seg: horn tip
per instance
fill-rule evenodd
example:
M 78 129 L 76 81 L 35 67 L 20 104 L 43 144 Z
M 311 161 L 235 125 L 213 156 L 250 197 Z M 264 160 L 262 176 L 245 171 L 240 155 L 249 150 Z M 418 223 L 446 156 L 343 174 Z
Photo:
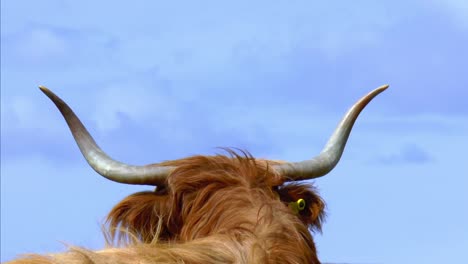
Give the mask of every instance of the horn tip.
M 42 85 L 40 85 L 38 86 L 41 91 L 43 92 L 47 92 L 50 90 L 48 88 Z
M 384 84 L 386 85 L 383 85 L 377 88 L 377 89 L 382 91 L 387 89 L 389 86 L 389 84 Z

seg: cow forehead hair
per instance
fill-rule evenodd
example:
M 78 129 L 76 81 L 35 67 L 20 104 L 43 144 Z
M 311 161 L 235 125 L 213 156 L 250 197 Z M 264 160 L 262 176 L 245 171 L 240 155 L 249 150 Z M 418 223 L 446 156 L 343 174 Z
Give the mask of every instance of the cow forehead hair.
M 205 186 L 199 184 L 209 184 L 207 183 L 217 184 L 221 187 L 229 187 L 242 185 L 242 186 L 254 188 L 261 188 L 278 186 L 284 184 L 284 179 L 271 167 L 284 162 L 264 159 L 256 159 L 247 151 L 237 149 L 223 148 L 226 154 L 220 154 L 212 156 L 197 155 L 177 160 L 161 162 L 160 165 L 173 166 L 177 168 L 168 176 L 168 187 L 172 189 L 174 183 L 179 182 L 191 185 L 195 188 L 202 188 Z M 183 180 L 175 181 L 179 177 L 183 177 Z

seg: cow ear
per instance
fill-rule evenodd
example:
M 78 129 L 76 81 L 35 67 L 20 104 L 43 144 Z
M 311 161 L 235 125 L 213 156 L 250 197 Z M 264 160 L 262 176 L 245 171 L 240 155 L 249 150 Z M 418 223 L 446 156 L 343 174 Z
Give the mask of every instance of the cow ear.
M 280 199 L 287 204 L 290 209 L 296 214 L 297 214 L 301 221 L 306 225 L 312 230 L 321 232 L 322 223 L 325 217 L 325 204 L 321 197 L 319 196 L 317 191 L 312 185 L 296 183 L 291 183 L 277 188 L 277 191 L 280 196 Z
M 167 218 L 169 214 L 168 195 L 160 194 L 148 191 L 133 194 L 127 197 L 120 202 L 112 209 L 107 218 L 108 230 L 106 236 L 109 244 L 126 245 L 138 242 L 150 243 L 159 240 L 169 240 L 172 232 L 169 230 Z
M 325 204 L 321 197 L 313 192 L 302 198 L 306 201 L 305 209 L 299 212 L 299 216 L 303 222 L 305 222 L 313 230 L 321 232 L 322 223 L 325 217 Z

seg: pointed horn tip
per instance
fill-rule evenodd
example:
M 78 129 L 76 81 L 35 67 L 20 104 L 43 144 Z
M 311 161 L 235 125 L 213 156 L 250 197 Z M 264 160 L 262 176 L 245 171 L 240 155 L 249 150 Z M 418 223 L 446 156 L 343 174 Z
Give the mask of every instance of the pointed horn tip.
M 386 90 L 389 86 L 390 85 L 387 84 L 383 85 L 375 89 L 378 90 L 382 91 Z
M 41 91 L 45 93 L 50 92 L 50 90 L 46 87 L 42 85 L 40 85 L 38 86 Z
M 45 86 L 39 85 L 39 89 L 48 97 L 53 101 L 55 101 L 57 96 L 50 90 L 46 87 Z M 60 99 L 59 97 L 58 99 Z

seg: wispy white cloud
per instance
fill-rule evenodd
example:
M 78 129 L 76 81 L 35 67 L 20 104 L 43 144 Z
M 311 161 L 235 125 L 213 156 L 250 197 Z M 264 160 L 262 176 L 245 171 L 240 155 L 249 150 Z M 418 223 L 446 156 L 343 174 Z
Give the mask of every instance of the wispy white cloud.
M 131 82 L 113 83 L 98 91 L 94 98 L 96 102 L 93 117 L 98 129 L 104 132 L 118 128 L 120 124 L 119 115 L 124 115 L 135 122 L 142 123 L 150 123 L 166 122 L 171 119 L 174 122 L 179 119 L 179 111 L 177 103 L 165 93 L 158 88 L 151 87 L 151 85 L 136 81 L 137 82 Z
M 422 164 L 433 161 L 428 153 L 422 148 L 417 145 L 413 144 L 409 144 L 402 147 L 399 152 L 386 155 L 380 157 L 376 157 L 376 161 L 382 164 L 387 165 L 393 165 L 396 163 L 401 163 Z
M 53 17 L 47 15 L 52 10 L 42 10 L 41 5 L 33 8 L 45 14 L 39 18 L 31 13 L 29 29 L 32 24 L 33 29 L 19 34 L 10 34 L 5 36 L 20 48 L 18 53 L 31 60 L 26 54 L 31 53 L 38 59 L 46 57 L 52 51 L 57 58 L 79 53 L 81 57 L 98 59 L 100 54 L 95 49 L 108 55 L 111 51 L 100 49 L 103 44 L 107 49 L 111 41 L 109 35 L 119 38 L 123 43 L 119 50 L 118 59 L 137 69 L 157 66 L 171 77 L 180 77 L 181 73 L 198 75 L 220 70 L 236 61 L 245 61 L 245 57 L 261 61 L 263 66 L 283 60 L 285 56 L 300 47 L 307 48 L 315 53 L 320 53 L 333 60 L 343 54 L 369 45 L 374 46 L 382 41 L 381 31 L 391 25 L 396 18 L 381 5 L 368 2 L 365 9 L 372 15 L 361 16 L 362 9 L 348 4 L 338 7 L 306 1 L 296 3 L 296 8 L 291 8 L 289 4 L 279 3 L 260 2 L 253 4 L 248 1 L 242 1 L 226 6 L 209 0 L 210 9 L 200 4 L 181 9 L 175 4 L 148 4 L 144 7 L 137 5 L 130 7 L 114 6 L 115 10 L 108 15 L 126 17 L 131 10 L 139 12 L 139 16 L 150 15 L 152 20 L 143 20 L 131 27 L 124 19 L 119 19 L 113 24 L 101 23 L 90 25 L 93 16 L 98 14 L 86 8 L 85 4 L 68 3 L 67 5 L 57 5 L 55 12 L 61 14 L 74 10 L 68 19 L 61 21 L 60 28 L 51 28 L 48 23 L 56 24 Z M 173 11 L 178 19 L 169 19 L 166 9 Z M 347 23 L 338 23 L 335 18 L 338 12 Z M 88 14 L 86 19 L 77 15 L 85 12 Z M 240 18 L 233 10 L 240 12 L 244 15 Z M 34 28 L 36 24 L 43 25 L 39 28 Z M 262 19 L 257 18 L 261 10 Z M 82 28 L 93 28 L 92 32 Z M 186 24 L 184 17 L 191 20 Z M 107 56 L 106 60 L 110 60 L 113 56 Z M 64 60 L 72 64 L 66 56 Z
M 382 43 L 382 30 L 389 28 L 394 22 L 395 18 L 385 11 L 385 7 L 370 3 L 366 8 L 376 15 L 364 16 L 359 15 L 362 10 L 355 9 L 352 5 L 341 7 L 349 11 L 345 13 L 347 23 L 337 23 L 333 18 L 335 12 L 340 11 L 320 4 L 312 7 L 310 2 L 302 2 L 303 7 L 295 9 L 288 8 L 279 3 L 272 5 L 271 3 L 255 4 L 240 1 L 230 8 L 237 9 L 245 8 L 242 19 L 232 12 L 221 12 L 215 8 L 203 10 L 204 18 L 196 17 L 189 25 L 176 20 L 170 22 L 170 30 L 163 30 L 161 24 L 169 23 L 162 18 L 152 21 L 154 30 L 150 35 L 147 31 L 133 33 L 122 50 L 124 60 L 134 67 L 155 66 L 160 67 L 161 72 L 172 78 L 187 75 L 193 76 L 211 74 L 215 74 L 219 71 L 227 71 L 226 67 L 248 67 L 245 63 L 256 63 L 266 68 L 285 60 L 299 49 L 308 51 L 322 56 L 333 61 L 338 57 L 353 50 Z M 262 20 L 258 19 L 257 7 L 262 10 Z
M 29 60 L 35 63 L 44 63 L 48 59 L 62 57 L 68 53 L 72 52 L 67 44 L 65 39 L 61 36 L 55 32 L 47 28 L 34 28 L 25 34 L 19 37 L 13 44 L 17 50 L 17 54 L 22 56 L 21 59 L 25 60 Z
M 12 96 L 7 99 L 2 97 L 1 107 L 2 131 L 17 132 L 21 130 L 34 131 L 37 133 L 56 134 L 58 130 L 57 128 L 58 120 L 51 116 L 47 110 L 41 107 L 37 100 L 27 96 Z
M 102 32 L 94 30 L 79 30 L 67 28 L 60 26 L 52 26 L 41 23 L 39 24 L 31 24 L 15 32 L 2 36 L 2 46 L 6 51 L 4 60 L 7 64 L 9 69 L 44 68 L 54 69 L 75 68 L 91 65 L 98 65 L 102 63 L 108 64 L 113 62 L 112 57 L 113 49 L 117 44 L 116 39 Z

